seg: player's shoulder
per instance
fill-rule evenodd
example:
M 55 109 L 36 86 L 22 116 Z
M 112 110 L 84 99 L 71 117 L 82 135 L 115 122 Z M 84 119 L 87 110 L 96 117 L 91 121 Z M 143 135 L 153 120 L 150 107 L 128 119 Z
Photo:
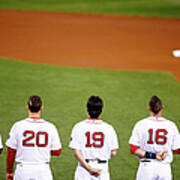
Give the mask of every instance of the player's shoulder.
M 11 131 L 17 131 L 23 127 L 25 122 L 24 120 L 20 120 L 16 121 L 13 125 L 12 124 Z
M 86 125 L 86 120 L 84 120 L 77 122 L 74 126 L 74 128 L 79 128 Z
M 47 127 L 47 125 L 51 127 L 55 127 L 55 125 L 53 123 L 46 120 L 42 118 L 37 120 L 38 119 L 36 119 L 27 118 L 25 119 L 15 122 L 14 126 L 20 126 L 26 124 L 45 124 Z
M 140 120 L 139 120 L 135 123 L 134 128 L 143 128 L 143 126 L 145 126 L 148 122 L 148 118 L 144 118 Z
M 101 120 L 103 128 L 110 132 L 115 131 L 115 130 L 112 124 L 108 123 L 110 122 L 106 122 L 102 120 Z
M 166 124 L 169 126 L 176 126 L 175 122 L 173 122 L 173 121 L 168 119 L 164 117 L 159 117 L 157 118 L 153 117 L 155 118 L 149 117 L 150 121 L 152 118 L 152 121 L 159 123 Z
M 74 125 L 74 129 L 85 127 L 89 126 L 90 124 L 90 126 L 93 125 L 98 125 L 103 126 L 109 128 L 111 128 L 112 130 L 113 126 L 112 125 L 100 119 L 96 120 L 92 121 L 94 120 L 84 119 L 86 120 L 83 120 L 79 122 L 78 122 Z
M 147 122 L 148 122 L 148 118 L 144 118 L 140 120 L 139 120 L 134 124 L 136 125 L 142 125 Z
M 142 120 L 141 120 L 140 124 L 141 124 L 145 123 L 143 124 L 150 123 L 160 123 L 164 125 L 166 125 L 172 127 L 176 126 L 176 124 L 172 121 L 164 117 L 151 117 L 151 116 L 146 118 Z
M 109 123 L 102 120 L 103 125 L 109 127 L 110 128 L 114 128 L 112 127 L 114 126 Z
M 177 127 L 175 122 L 174 122 L 171 120 L 163 118 L 167 121 L 166 122 L 169 126 L 176 127 Z
M 56 128 L 56 125 L 54 123 L 43 119 L 45 125 L 50 127 L 51 128 Z
M 19 120 L 14 123 L 13 126 L 14 127 L 18 127 L 25 123 L 26 123 L 24 118 L 23 120 Z
M 78 122 L 74 125 L 74 129 L 85 127 L 89 126 L 90 125 L 96 125 L 103 124 L 105 123 L 101 120 L 93 120 L 95 121 L 88 119 L 86 119 Z

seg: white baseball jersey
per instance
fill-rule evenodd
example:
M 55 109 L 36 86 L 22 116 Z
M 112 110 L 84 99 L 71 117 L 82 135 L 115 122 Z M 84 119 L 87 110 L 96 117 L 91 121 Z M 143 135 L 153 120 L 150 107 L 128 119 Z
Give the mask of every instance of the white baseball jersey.
M 149 152 L 157 153 L 163 151 L 167 151 L 168 153 L 166 158 L 161 162 L 166 163 L 171 163 L 173 159 L 172 149 L 173 150 L 175 150 L 180 148 L 180 137 L 178 129 L 174 123 L 162 117 L 149 117 L 147 118 L 142 120 L 138 122 L 137 123 L 134 128 L 132 134 L 131 138 L 130 136 L 129 144 L 132 144 L 138 146 L 146 151 L 151 151 Z
M 95 159 L 106 160 L 110 159 L 112 150 L 118 149 L 118 142 L 116 133 L 112 126 L 106 123 L 101 120 L 97 120 L 87 119 L 83 121 L 76 124 L 72 130 L 71 139 L 69 146 L 73 149 L 75 149 L 80 150 L 82 154 L 85 159 Z
M 0 149 L 4 149 L 3 148 L 2 142 L 1 135 L 0 136 Z
M 51 150 L 58 150 L 61 148 L 61 144 L 58 133 L 56 127 L 52 124 L 42 119 L 37 119 L 27 118 L 27 119 L 17 122 L 14 124 L 10 132 L 8 140 L 6 141 L 6 145 L 11 148 L 16 150 L 16 162 L 27 163 L 46 163 L 50 161 Z

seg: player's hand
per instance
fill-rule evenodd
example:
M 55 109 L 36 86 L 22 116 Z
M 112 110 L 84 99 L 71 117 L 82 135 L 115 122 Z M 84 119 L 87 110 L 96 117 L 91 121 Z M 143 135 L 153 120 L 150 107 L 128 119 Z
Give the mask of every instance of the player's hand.
M 13 173 L 7 173 L 6 176 L 6 180 L 13 180 L 14 178 L 14 177 Z
M 93 176 L 97 177 L 100 176 L 101 172 L 101 170 L 99 169 L 94 168 L 90 168 L 89 173 Z
M 167 155 L 167 151 L 163 151 L 161 152 L 156 154 L 156 159 L 161 161 L 165 159 Z

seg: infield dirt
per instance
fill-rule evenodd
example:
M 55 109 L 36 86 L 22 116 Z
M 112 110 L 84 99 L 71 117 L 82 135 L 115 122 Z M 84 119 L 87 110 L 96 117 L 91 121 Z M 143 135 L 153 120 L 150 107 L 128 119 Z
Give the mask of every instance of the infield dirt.
M 167 71 L 172 72 L 180 81 L 180 58 L 174 58 L 172 55 L 172 50 L 180 48 L 180 19 L 163 18 L 126 17 L 111 15 L 101 15 L 79 14 L 69 13 L 47 12 L 27 11 L 5 10 L 0 10 L 0 57 L 4 57 L 8 58 L 40 63 L 67 66 L 111 69 L 134 70 Z

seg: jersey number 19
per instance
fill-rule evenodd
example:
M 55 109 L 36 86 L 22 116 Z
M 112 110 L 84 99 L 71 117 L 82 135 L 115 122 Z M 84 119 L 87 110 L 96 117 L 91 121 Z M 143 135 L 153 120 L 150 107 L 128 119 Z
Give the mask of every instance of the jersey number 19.
M 91 134 L 90 132 L 86 132 L 85 134 L 86 138 L 87 141 L 85 142 L 87 142 L 85 146 L 89 148 L 91 147 L 100 148 L 104 146 L 104 134 L 101 132 L 95 132 Z

